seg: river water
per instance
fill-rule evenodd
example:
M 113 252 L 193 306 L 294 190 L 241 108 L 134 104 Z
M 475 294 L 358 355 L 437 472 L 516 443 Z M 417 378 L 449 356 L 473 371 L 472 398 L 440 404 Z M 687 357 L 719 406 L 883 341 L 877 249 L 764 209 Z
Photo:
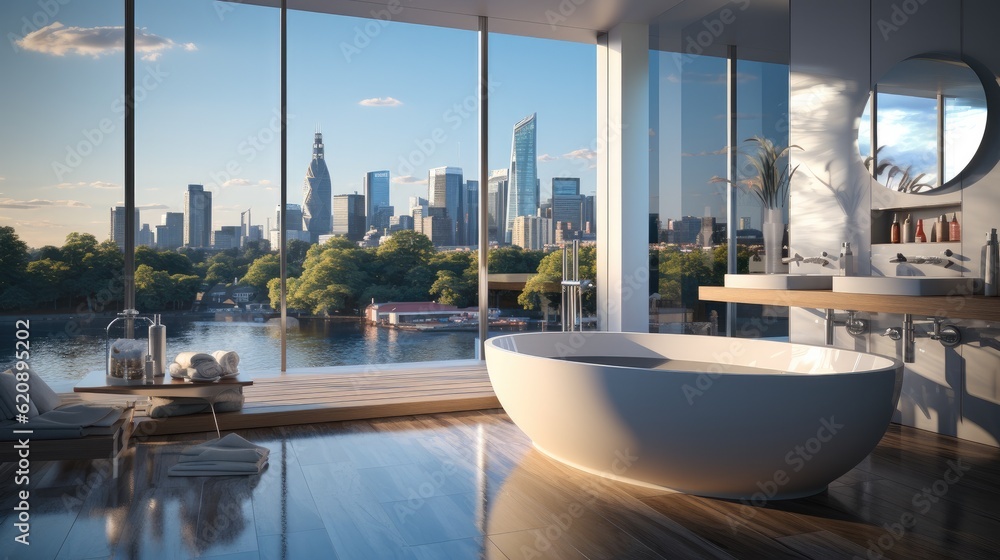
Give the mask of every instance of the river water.
M 476 332 L 420 332 L 400 331 L 372 326 L 359 322 L 337 322 L 318 320 L 302 320 L 298 328 L 289 329 L 287 339 L 287 365 L 288 369 L 363 364 L 413 362 L 475 358 Z M 103 318 L 87 322 L 64 318 L 29 317 L 30 364 L 33 370 L 57 389 L 66 390 L 89 372 L 105 368 L 105 328 L 110 319 Z M 272 323 L 214 321 L 209 318 L 188 316 L 164 316 L 163 322 L 166 326 L 168 364 L 177 353 L 184 351 L 211 352 L 218 350 L 231 350 L 240 354 L 240 371 L 278 371 L 280 367 L 280 328 Z M 5 367 L 15 360 L 16 325 L 12 318 L 4 317 L 0 324 L 0 365 Z M 144 328 L 137 328 L 137 338 L 146 339 Z

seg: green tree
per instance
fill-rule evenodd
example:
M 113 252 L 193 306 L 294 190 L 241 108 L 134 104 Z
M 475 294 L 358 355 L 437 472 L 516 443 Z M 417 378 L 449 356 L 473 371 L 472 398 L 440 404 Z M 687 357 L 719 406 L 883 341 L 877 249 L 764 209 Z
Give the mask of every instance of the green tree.
M 123 277 L 124 257 L 116 242 L 106 241 L 91 249 L 82 259 L 82 264 L 73 267 L 74 277 L 72 284 L 72 297 L 84 299 L 87 304 L 88 310 L 94 310 L 97 304 L 98 297 L 111 301 L 118 301 L 124 299 L 124 288 Z
M 562 251 L 555 251 L 546 255 L 541 261 L 537 269 L 537 274 L 529 279 L 518 299 L 518 303 L 528 310 L 540 309 L 543 296 L 557 306 L 561 304 L 561 291 L 558 287 L 562 280 Z M 585 245 L 580 248 L 579 257 L 579 263 L 580 279 L 596 279 L 596 247 L 592 245 Z M 594 289 L 584 290 L 582 296 L 584 308 L 592 313 L 596 311 L 596 294 Z
M 18 285 L 23 281 L 29 259 L 28 248 L 25 242 L 18 237 L 13 227 L 3 225 L 0 229 L 0 293 L 4 292 L 9 288 Z
M 248 268 L 247 272 L 242 278 L 241 283 L 250 285 L 256 287 L 262 292 L 267 289 L 268 284 L 271 280 L 280 276 L 280 259 L 278 254 L 267 254 L 256 259 Z
M 48 259 L 33 261 L 27 265 L 27 283 L 31 288 L 31 293 L 38 304 L 51 302 L 54 309 L 57 308 L 59 299 L 69 293 L 68 284 L 72 271 L 70 267 L 65 263 Z
M 91 234 L 72 232 L 66 236 L 65 242 L 60 251 L 61 255 L 61 260 L 74 270 L 78 270 L 83 263 L 84 258 L 89 254 L 95 253 L 98 247 L 98 242 L 95 236 Z
M 438 303 L 460 307 L 467 307 L 473 305 L 477 300 L 476 285 L 475 281 L 471 283 L 464 273 L 458 274 L 450 270 L 437 270 L 436 279 L 430 289 L 430 294 L 438 297 Z
M 208 266 L 205 275 L 205 282 L 209 286 L 219 283 L 227 284 L 232 282 L 234 278 L 238 278 L 238 266 L 233 257 L 224 253 L 220 253 L 207 260 Z
M 535 272 L 545 255 L 544 251 L 527 251 L 517 246 L 507 246 L 489 250 L 488 265 L 490 274 L 515 273 L 528 273 Z
M 288 280 L 287 305 L 291 307 L 310 311 L 317 315 L 326 315 L 338 312 L 351 312 L 359 306 L 361 292 L 370 284 L 370 277 L 367 271 L 371 256 L 351 241 L 341 238 L 335 238 L 322 245 L 316 245 L 309 249 L 301 278 Z
M 137 267 L 135 274 L 136 302 L 138 308 L 144 311 L 156 311 L 165 309 L 171 298 L 172 283 L 169 275 L 163 271 L 154 270 L 151 266 L 144 264 Z
M 202 282 L 198 276 L 192 275 L 174 274 L 170 276 L 171 285 L 171 289 L 169 293 L 170 304 L 173 309 L 189 309 L 194 301 L 197 294 L 200 289 Z
M 422 234 L 407 230 L 394 233 L 387 241 L 379 246 L 375 253 L 374 261 L 369 269 L 369 274 L 375 278 L 361 295 L 361 299 L 366 303 L 372 299 L 380 302 L 389 301 L 423 301 L 429 299 L 429 292 L 437 277 L 437 270 L 430 263 L 436 252 L 431 240 Z M 448 261 L 449 265 L 461 266 L 460 262 Z

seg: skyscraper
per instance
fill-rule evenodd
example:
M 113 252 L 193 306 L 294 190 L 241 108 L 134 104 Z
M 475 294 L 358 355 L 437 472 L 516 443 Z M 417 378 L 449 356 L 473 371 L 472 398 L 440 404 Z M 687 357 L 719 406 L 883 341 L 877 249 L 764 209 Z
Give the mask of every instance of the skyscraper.
M 289 231 L 303 231 L 303 211 L 301 206 L 297 204 L 292 204 L 290 203 L 286 205 L 287 212 L 286 221 L 286 229 Z M 281 207 L 279 203 L 276 207 L 276 226 L 280 227 L 281 219 Z
M 580 187 L 580 178 L 554 177 L 552 181 L 552 218 L 554 223 L 572 224 L 571 231 L 583 231 L 583 200 L 579 193 Z
M 155 227 L 156 233 L 156 247 L 161 250 L 172 250 L 181 247 L 184 243 L 184 214 L 181 212 L 167 212 L 161 216 L 161 224 Z
M 533 114 L 514 125 L 508 180 L 508 195 L 506 207 L 505 242 L 511 243 L 514 219 L 519 216 L 535 216 L 538 209 L 538 183 L 536 163 L 536 114 Z
M 126 231 L 125 226 L 126 210 L 124 206 L 111 207 L 110 218 L 110 231 L 109 238 L 113 241 L 117 243 L 120 249 L 124 250 L 125 236 Z M 133 239 L 136 240 L 136 244 L 139 245 L 139 234 L 140 230 L 139 217 L 139 210 L 135 208 L 134 215 L 134 235 Z
M 366 219 L 366 231 L 374 227 L 380 231 L 389 226 L 388 220 L 392 213 L 380 212 L 379 208 L 390 207 L 390 171 L 378 171 L 368 172 L 364 178 L 365 213 Z
M 478 199 L 479 185 L 479 181 L 473 180 L 467 180 L 465 184 L 465 212 L 464 217 L 465 227 L 465 245 L 474 246 L 478 246 L 479 208 Z
M 451 240 L 440 244 L 447 245 L 467 245 L 464 216 L 465 206 L 464 198 L 465 192 L 462 168 L 452 167 L 440 167 L 429 170 L 428 179 L 429 207 L 435 207 L 444 208 L 448 211 L 442 219 L 450 219 Z
M 552 219 L 535 216 L 520 216 L 515 219 L 512 232 L 512 245 L 519 246 L 526 250 L 543 250 L 545 245 L 553 243 L 553 228 Z
M 338 195 L 333 197 L 333 234 L 345 236 L 352 241 L 360 241 L 364 236 L 366 231 L 365 224 L 365 201 L 362 195 L 355 193 Z
M 314 139 L 312 160 L 307 170 L 304 185 L 304 195 L 303 218 L 305 230 L 309 232 L 312 242 L 317 242 L 320 235 L 331 233 L 332 229 L 331 219 L 332 189 L 329 172 L 325 160 L 322 133 L 316 132 Z
M 204 190 L 204 186 L 199 184 L 189 184 L 184 201 L 184 245 L 191 247 L 211 247 L 212 225 L 212 192 Z
M 502 245 L 504 241 L 505 207 L 508 189 L 508 169 L 504 168 L 491 171 L 488 181 L 488 213 L 489 217 L 488 232 L 489 240 Z

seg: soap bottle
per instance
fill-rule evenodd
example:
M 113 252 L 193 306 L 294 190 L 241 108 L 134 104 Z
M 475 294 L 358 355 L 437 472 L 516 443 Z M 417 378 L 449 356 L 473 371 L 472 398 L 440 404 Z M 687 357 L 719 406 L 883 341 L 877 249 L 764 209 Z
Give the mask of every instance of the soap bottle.
M 840 274 L 843 276 L 855 276 L 854 259 L 849 242 L 843 242 L 840 257 Z
M 890 236 L 890 242 L 895 244 L 900 242 L 900 225 L 898 221 L 898 214 L 894 213 L 893 220 L 891 225 Z
M 918 218 L 914 241 L 920 243 L 927 241 L 923 227 L 923 220 Z
M 1000 275 L 1000 242 L 998 244 L 997 229 L 993 228 L 987 236 L 987 242 L 983 249 L 982 262 L 981 266 L 984 286 L 984 295 L 989 296 L 998 296 L 998 275 Z
M 949 232 L 948 236 L 950 241 L 954 242 L 961 241 L 961 229 L 959 224 L 957 220 L 957 213 L 955 213 L 952 220 L 949 225 Z
M 910 216 L 908 213 L 902 225 L 901 232 L 901 243 L 913 243 L 913 228 Z
M 153 324 L 148 327 L 148 353 L 152 357 L 154 376 L 159 377 L 163 376 L 166 372 L 166 328 L 161 322 L 161 315 L 155 314 Z
M 939 242 L 948 241 L 948 223 L 945 215 L 942 214 L 934 225 L 934 241 Z

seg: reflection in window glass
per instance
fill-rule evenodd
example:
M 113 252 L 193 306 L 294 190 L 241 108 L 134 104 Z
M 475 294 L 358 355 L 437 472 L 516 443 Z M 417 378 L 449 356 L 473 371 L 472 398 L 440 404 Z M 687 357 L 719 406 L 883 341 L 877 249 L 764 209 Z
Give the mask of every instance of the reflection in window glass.
M 726 176 L 727 156 L 727 61 L 721 58 L 689 55 L 682 58 L 654 50 L 651 54 L 651 225 L 650 266 L 655 283 L 650 296 L 650 331 L 706 334 L 725 331 L 726 304 L 698 300 L 698 286 L 722 286 L 727 269 L 729 227 L 736 227 L 737 273 L 763 273 L 763 210 L 756 197 L 739 192 L 736 198 L 737 224 L 728 224 L 726 183 L 712 179 Z M 781 147 L 788 146 L 788 65 L 740 60 L 737 65 L 737 138 L 743 140 L 755 136 L 765 137 Z M 787 337 L 787 309 L 744 305 L 739 307 L 735 336 Z M 748 178 L 745 159 L 741 154 L 736 180 Z M 753 144 L 743 143 L 739 149 L 752 152 Z
M 969 163 L 978 150 L 985 131 L 987 116 L 987 112 L 980 102 L 962 98 L 946 97 L 944 101 L 944 149 L 945 159 L 944 163 L 945 177 L 950 179 L 958 175 Z
M 937 122 L 937 102 L 936 98 L 880 93 L 878 95 L 876 124 L 878 133 L 877 164 L 876 180 L 890 188 L 904 192 L 924 190 L 920 185 L 936 186 L 938 182 L 937 163 Z

